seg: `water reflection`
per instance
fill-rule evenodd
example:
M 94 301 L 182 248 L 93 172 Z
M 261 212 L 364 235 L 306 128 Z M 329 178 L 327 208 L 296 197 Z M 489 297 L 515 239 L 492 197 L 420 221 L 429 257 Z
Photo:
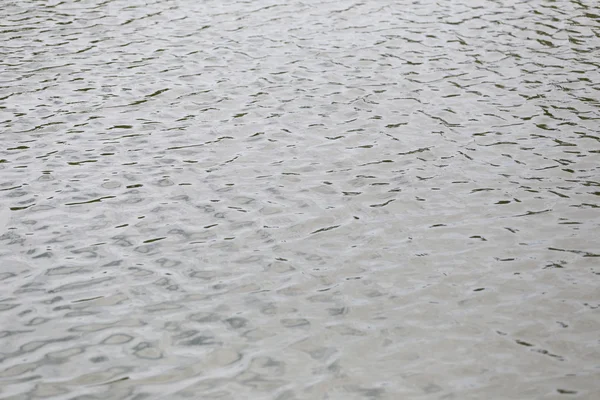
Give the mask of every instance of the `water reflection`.
M 592 2 L 573 1 L 367 2 L 349 0 L 288 2 L 92 0 L 74 3 L 38 1 L 4 3 L 0 34 L 0 271 L 0 397 L 7 399 L 59 398 L 70 399 L 215 398 L 333 399 L 594 397 L 597 392 L 597 278 L 600 247 L 594 233 L 600 223 L 598 60 L 600 8 Z

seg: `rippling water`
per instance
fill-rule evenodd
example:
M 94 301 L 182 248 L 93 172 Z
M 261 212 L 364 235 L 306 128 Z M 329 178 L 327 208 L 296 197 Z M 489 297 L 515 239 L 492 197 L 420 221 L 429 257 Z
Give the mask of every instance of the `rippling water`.
M 600 268 L 600 6 L 594 0 L 333 1 L 133 0 L 29 1 L 0 0 L 0 398 L 5 399 L 371 399 L 600 398 L 599 283 Z

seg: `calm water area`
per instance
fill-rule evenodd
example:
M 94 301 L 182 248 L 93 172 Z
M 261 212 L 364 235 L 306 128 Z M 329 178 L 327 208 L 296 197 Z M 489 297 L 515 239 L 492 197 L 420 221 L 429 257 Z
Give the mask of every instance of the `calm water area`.
M 0 0 L 0 399 L 122 400 L 163 399 L 275 400 L 600 399 L 600 3 L 595 0 L 145 0 Z

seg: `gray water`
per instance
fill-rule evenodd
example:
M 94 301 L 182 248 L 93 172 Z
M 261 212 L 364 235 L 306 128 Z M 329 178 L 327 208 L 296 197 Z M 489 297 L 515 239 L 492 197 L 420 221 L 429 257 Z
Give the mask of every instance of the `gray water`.
M 138 0 L 0 1 L 0 399 L 595 399 L 600 398 L 600 92 L 600 7 L 595 0 L 331 1 Z

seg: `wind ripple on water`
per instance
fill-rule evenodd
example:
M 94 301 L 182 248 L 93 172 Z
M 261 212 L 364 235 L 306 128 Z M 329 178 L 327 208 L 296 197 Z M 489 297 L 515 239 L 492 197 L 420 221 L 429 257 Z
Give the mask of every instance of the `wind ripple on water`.
M 593 1 L 352 1 L 105 1 L 2 1 L 0 32 L 0 398 L 115 399 L 172 398 L 267 399 L 594 398 L 598 397 L 598 313 L 600 160 L 599 89 L 600 9 Z

